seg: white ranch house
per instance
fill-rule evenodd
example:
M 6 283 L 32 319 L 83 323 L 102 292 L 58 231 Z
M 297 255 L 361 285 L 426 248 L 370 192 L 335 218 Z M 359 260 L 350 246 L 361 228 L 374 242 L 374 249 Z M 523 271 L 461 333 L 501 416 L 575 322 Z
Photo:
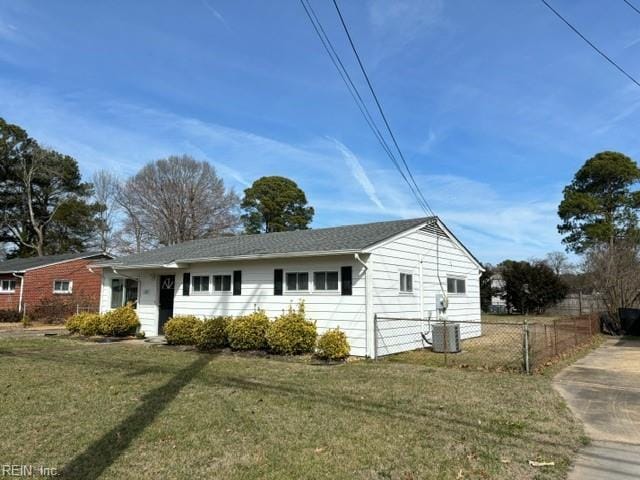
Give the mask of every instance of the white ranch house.
M 436 295 L 445 295 L 448 300 L 447 318 L 453 320 L 478 321 L 478 328 L 463 329 L 463 338 L 480 334 L 479 278 L 483 267 L 437 217 L 424 218 L 267 234 L 232 236 L 198 240 L 119 258 L 99 264 L 103 269 L 100 310 L 104 312 L 130 301 L 136 302 L 142 329 L 147 336 L 161 335 L 164 323 L 172 316 L 191 314 L 201 317 L 246 314 L 258 308 L 264 309 L 270 317 L 275 317 L 290 306 L 304 300 L 308 317 L 316 322 L 319 334 L 328 329 L 338 327 L 348 335 L 352 355 L 372 357 L 423 347 L 420 328 L 393 330 L 395 323 L 378 320 L 378 316 L 435 320 Z

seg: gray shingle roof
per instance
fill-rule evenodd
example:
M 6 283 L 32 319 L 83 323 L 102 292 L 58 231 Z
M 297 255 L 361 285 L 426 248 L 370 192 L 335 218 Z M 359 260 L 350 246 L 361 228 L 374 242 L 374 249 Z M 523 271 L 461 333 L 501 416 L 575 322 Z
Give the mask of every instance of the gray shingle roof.
M 16 258 L 0 262 L 0 273 L 5 273 L 22 272 L 31 269 L 69 260 L 91 258 L 103 256 L 104 258 L 106 255 L 100 252 L 92 251 L 94 252 L 87 252 L 71 253 L 55 255 L 51 255 L 38 257 L 20 258 Z
M 222 259 L 228 257 L 247 257 L 267 255 L 306 254 L 313 252 L 320 254 L 331 252 L 359 252 L 367 247 L 427 222 L 431 217 L 413 219 L 382 222 L 326 228 L 264 234 L 242 235 L 196 240 L 147 252 L 118 258 L 103 264 L 119 266 L 165 265 L 174 262 L 186 262 L 205 259 Z

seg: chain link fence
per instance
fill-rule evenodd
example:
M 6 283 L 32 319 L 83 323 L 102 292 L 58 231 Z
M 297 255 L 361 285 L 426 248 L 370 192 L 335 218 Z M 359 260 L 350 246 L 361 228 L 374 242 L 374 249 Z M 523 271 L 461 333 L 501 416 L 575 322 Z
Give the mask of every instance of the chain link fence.
M 555 358 L 578 346 L 588 343 L 598 331 L 598 317 L 593 315 L 553 320 L 542 319 L 532 323 L 517 317 L 505 317 L 505 321 L 470 321 L 388 317 L 376 315 L 375 320 L 376 344 L 376 356 L 388 357 L 390 361 L 403 361 L 433 366 L 455 366 L 463 368 L 500 371 L 513 371 L 530 373 Z

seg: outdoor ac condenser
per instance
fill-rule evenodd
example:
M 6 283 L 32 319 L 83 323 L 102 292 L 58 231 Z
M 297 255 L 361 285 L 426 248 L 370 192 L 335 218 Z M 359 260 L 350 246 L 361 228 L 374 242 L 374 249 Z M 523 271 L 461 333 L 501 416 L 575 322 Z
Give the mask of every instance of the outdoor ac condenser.
M 440 353 L 455 353 L 460 352 L 460 329 L 459 324 L 438 322 L 433 324 L 432 333 L 432 351 Z

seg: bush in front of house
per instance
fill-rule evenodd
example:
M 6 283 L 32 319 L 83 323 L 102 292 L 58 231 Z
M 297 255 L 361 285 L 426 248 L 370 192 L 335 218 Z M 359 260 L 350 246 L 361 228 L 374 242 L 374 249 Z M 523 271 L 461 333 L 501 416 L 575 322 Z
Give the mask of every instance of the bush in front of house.
M 80 335 L 87 336 L 91 336 L 102 335 L 102 319 L 100 314 L 96 313 L 83 313 L 73 316 L 76 317 L 82 317 L 77 328 Z
M 198 337 L 199 331 L 203 323 L 198 317 L 191 315 L 179 315 L 170 319 L 164 326 L 164 334 L 168 344 L 175 345 L 195 345 Z
M 106 336 L 121 337 L 127 336 L 135 334 L 140 325 L 137 314 L 130 304 L 111 310 L 103 314 L 101 318 L 101 334 Z
M 236 350 L 257 350 L 266 348 L 268 346 L 266 338 L 266 334 L 270 323 L 268 318 L 264 310 L 258 310 L 253 313 L 235 318 L 228 323 L 226 330 L 230 347 Z
M 67 318 L 65 322 L 65 326 L 71 334 L 79 334 L 81 327 L 83 324 L 87 315 L 92 315 L 94 314 L 85 313 L 81 313 L 75 314 Z
M 22 314 L 17 310 L 0 310 L 0 323 L 5 323 L 22 322 Z
M 196 347 L 200 350 L 207 351 L 227 347 L 229 343 L 226 331 L 228 324 L 231 320 L 230 317 L 222 316 L 219 316 L 205 319 L 198 330 L 196 338 Z
M 327 331 L 318 338 L 316 354 L 319 358 L 327 360 L 344 360 L 349 356 L 350 350 L 350 346 L 347 339 L 346 334 L 338 329 L 332 329 Z
M 316 327 L 314 323 L 306 319 L 305 314 L 304 304 L 300 303 L 298 310 L 294 310 L 290 305 L 288 312 L 284 313 L 273 322 L 269 326 L 266 336 L 269 347 L 273 352 L 278 354 L 293 355 L 313 352 L 314 347 L 316 343 L 317 334 Z

